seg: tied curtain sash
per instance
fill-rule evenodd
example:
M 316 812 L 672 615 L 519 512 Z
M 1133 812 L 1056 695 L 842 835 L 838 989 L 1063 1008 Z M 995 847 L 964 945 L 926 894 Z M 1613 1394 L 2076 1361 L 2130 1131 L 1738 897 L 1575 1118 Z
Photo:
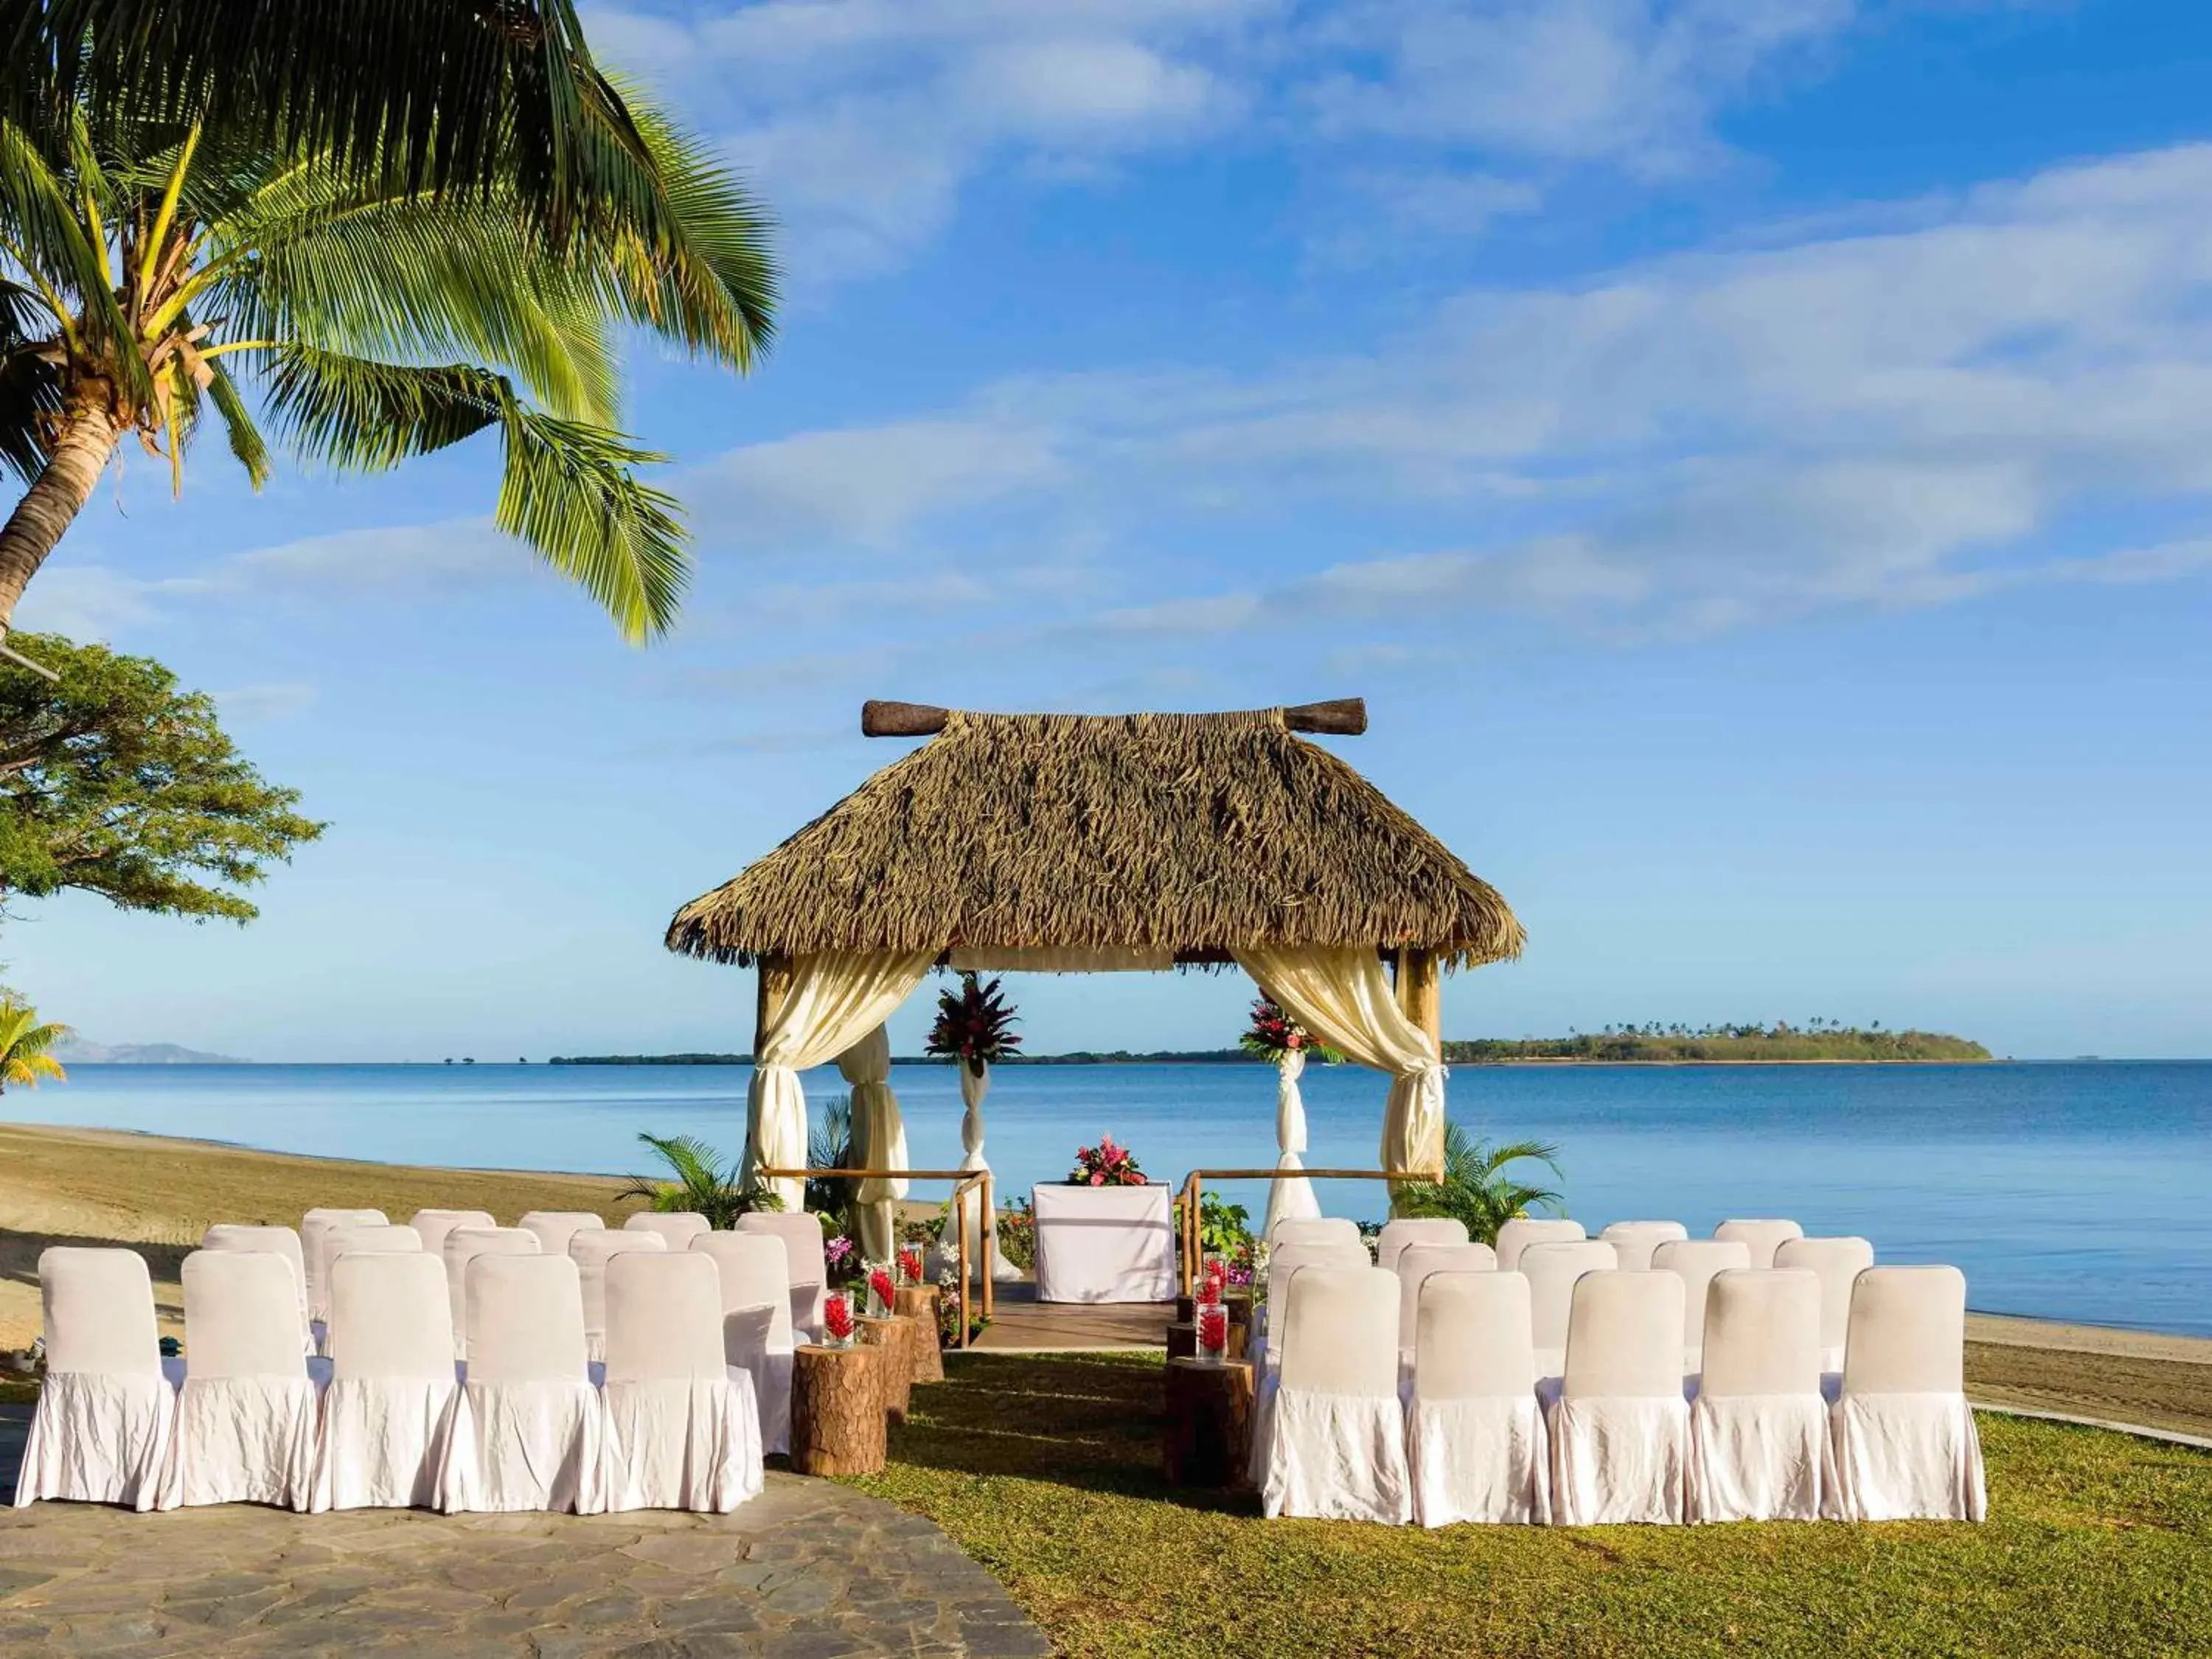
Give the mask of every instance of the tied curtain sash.
M 972 1250 L 981 1254 L 985 1236 L 988 1234 L 993 1279 L 1000 1283 L 1018 1280 L 1021 1270 L 997 1250 L 995 1213 L 982 1215 L 980 1188 L 964 1194 L 939 1231 L 939 1247 L 942 1262 L 957 1268 L 961 1216 L 966 1216 Z M 972 1068 L 964 1060 L 955 1065 L 963 1105 L 962 1135 L 963 1155 L 959 1169 L 969 1173 L 991 1168 L 984 1154 L 985 1127 L 982 1106 L 989 1088 L 989 1069 L 987 1064 Z M 980 1259 L 971 1258 L 970 1278 L 981 1278 Z
M 1381 1140 L 1380 1160 L 1384 1170 L 1428 1170 L 1441 1167 L 1447 1071 L 1428 1038 L 1399 1008 L 1381 962 L 1370 949 L 1330 946 L 1257 946 L 1236 951 L 1237 962 L 1268 996 L 1321 1041 L 1362 1065 L 1388 1073 L 1392 1078 Z
M 833 951 L 795 957 L 788 994 L 772 1012 L 757 1042 L 755 1067 L 748 1093 L 748 1133 L 743 1178 L 763 1168 L 800 1169 L 806 1164 L 807 1119 L 799 1072 L 828 1062 L 866 1036 L 921 983 L 936 952 L 896 955 L 857 951 Z M 778 1178 L 769 1183 L 790 1213 L 804 1209 L 804 1181 L 795 1178 Z
M 1303 1170 L 1302 1156 L 1308 1146 L 1306 1119 L 1298 1081 L 1307 1062 L 1304 1050 L 1293 1048 L 1279 1056 L 1277 1124 L 1279 1145 L 1278 1170 Z M 1310 1182 L 1301 1176 L 1272 1182 L 1261 1238 L 1271 1238 L 1279 1220 L 1318 1218 L 1322 1212 Z

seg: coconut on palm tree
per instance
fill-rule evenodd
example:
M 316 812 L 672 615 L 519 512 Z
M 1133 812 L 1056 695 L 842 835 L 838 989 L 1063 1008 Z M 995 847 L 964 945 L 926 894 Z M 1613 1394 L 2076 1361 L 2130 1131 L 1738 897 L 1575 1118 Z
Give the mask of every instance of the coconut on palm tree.
M 1558 1176 L 1557 1146 L 1531 1140 L 1495 1144 L 1470 1136 L 1458 1123 L 1447 1122 L 1444 1139 L 1443 1178 L 1440 1183 L 1406 1182 L 1394 1191 L 1394 1214 L 1408 1217 L 1449 1217 L 1463 1222 L 1473 1242 L 1493 1245 L 1503 1223 L 1524 1216 L 1534 1207 L 1558 1208 L 1564 1203 L 1560 1193 L 1518 1180 L 1508 1171 L 1510 1166 L 1523 1162 L 1541 1163 Z
M 70 1034 L 65 1024 L 40 1023 L 34 1007 L 0 998 L 0 1094 L 11 1085 L 35 1088 L 41 1080 L 66 1080 L 65 1069 L 50 1050 Z
M 776 282 L 763 213 L 732 176 L 646 100 L 631 94 L 623 125 L 637 143 L 627 191 L 610 193 L 590 216 L 549 231 L 525 131 L 511 124 L 470 187 L 429 194 L 398 166 L 367 168 L 339 144 L 149 110 L 134 119 L 82 102 L 27 123 L 0 112 L 0 458 L 28 487 L 0 532 L 0 630 L 123 443 L 132 440 L 166 465 L 178 489 L 193 437 L 211 424 L 257 487 L 270 473 L 273 447 L 341 471 L 379 471 L 492 430 L 503 453 L 495 521 L 598 599 L 633 641 L 655 635 L 672 622 L 686 575 L 685 536 L 675 501 L 639 477 L 662 459 L 620 429 L 618 330 L 640 327 L 703 359 L 744 372 L 770 337 Z

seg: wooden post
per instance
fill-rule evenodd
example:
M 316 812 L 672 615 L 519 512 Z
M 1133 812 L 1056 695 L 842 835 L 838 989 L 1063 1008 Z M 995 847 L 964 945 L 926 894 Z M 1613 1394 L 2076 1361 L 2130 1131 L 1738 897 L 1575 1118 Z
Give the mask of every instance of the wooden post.
M 1163 1473 L 1170 1485 L 1222 1486 L 1239 1485 L 1244 1479 L 1248 1462 L 1254 1391 L 1253 1368 L 1242 1363 L 1212 1364 L 1186 1358 L 1170 1358 L 1165 1368 L 1166 1419 L 1163 1436 Z
M 939 1291 L 935 1285 L 910 1285 L 900 1287 L 896 1292 L 895 1312 L 915 1319 L 916 1329 L 912 1355 L 912 1381 L 916 1383 L 934 1383 L 945 1380 L 939 1334 Z
M 995 1244 L 996 1219 L 992 1172 L 987 1168 L 978 1172 L 981 1177 L 981 1196 L 980 1218 L 982 1225 L 981 1250 L 981 1308 L 983 1317 L 988 1321 L 994 1316 Z
M 839 1350 L 811 1344 L 800 1346 L 794 1351 L 791 1423 L 791 1462 L 794 1471 L 812 1476 L 881 1472 L 886 1459 L 886 1416 L 881 1378 L 890 1355 L 869 1346 Z
M 858 1322 L 861 1343 L 881 1352 L 884 1359 L 878 1371 L 883 1407 L 890 1421 L 903 1425 L 908 1414 L 913 1369 L 911 1341 L 916 1329 L 913 1318 L 895 1315 L 881 1317 L 861 1317 Z

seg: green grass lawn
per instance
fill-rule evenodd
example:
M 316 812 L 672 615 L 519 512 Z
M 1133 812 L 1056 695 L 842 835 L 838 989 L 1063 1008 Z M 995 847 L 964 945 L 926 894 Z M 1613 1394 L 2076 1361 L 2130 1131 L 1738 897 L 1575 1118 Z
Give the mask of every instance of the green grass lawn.
M 1497 1656 L 1808 1656 L 1808 1659 L 1870 1659 L 1874 1656 L 2212 1655 L 2212 1455 L 2104 1432 L 1998 1417 L 1981 1419 L 1992 1511 L 1988 1524 L 1785 1524 L 1570 1529 L 1462 1527 L 1443 1530 L 1260 1519 L 1253 1500 L 1168 1490 L 1158 1477 L 1159 1361 L 1130 1357 L 947 1355 L 948 1383 L 915 1390 L 913 1421 L 894 1431 L 888 1471 L 850 1483 L 931 1517 L 1000 1578 L 1067 1654 Z

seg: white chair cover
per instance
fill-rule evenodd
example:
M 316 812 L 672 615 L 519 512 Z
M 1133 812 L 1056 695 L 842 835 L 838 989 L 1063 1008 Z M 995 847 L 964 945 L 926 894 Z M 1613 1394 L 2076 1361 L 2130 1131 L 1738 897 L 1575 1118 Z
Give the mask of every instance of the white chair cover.
M 1631 1220 L 1611 1223 L 1601 1231 L 1600 1239 L 1614 1246 L 1620 1268 L 1630 1270 L 1644 1270 L 1653 1266 L 1652 1256 L 1660 1244 L 1688 1239 L 1687 1229 L 1679 1222 L 1659 1220 Z
M 1586 1273 L 1615 1269 L 1617 1259 L 1612 1246 L 1597 1240 L 1559 1241 L 1532 1243 L 1522 1251 L 1518 1271 L 1530 1281 L 1533 1340 L 1539 1376 L 1556 1377 L 1563 1374 L 1576 1282 Z
M 300 1229 L 305 1281 L 311 1324 L 319 1328 L 328 1321 L 328 1299 L 325 1287 L 327 1262 L 324 1243 L 329 1231 L 340 1225 L 384 1225 L 389 1222 L 384 1212 L 373 1208 L 316 1207 L 304 1213 Z
M 758 1413 L 762 1449 L 768 1454 L 788 1453 L 792 1377 L 795 1342 L 791 1320 L 788 1255 L 781 1238 L 762 1233 L 710 1232 L 692 1241 L 691 1253 L 707 1255 L 718 1266 L 725 1365 L 749 1377 Z
M 703 1213 L 687 1212 L 641 1212 L 630 1214 L 623 1222 L 623 1231 L 658 1232 L 670 1251 L 686 1251 L 694 1237 L 712 1231 L 712 1224 Z
M 605 1280 L 607 1263 L 616 1255 L 642 1251 L 666 1253 L 669 1242 L 658 1232 L 626 1230 L 578 1232 L 570 1240 L 569 1255 L 579 1269 L 587 1360 L 601 1362 L 605 1357 Z
M 349 1224 L 331 1227 L 323 1235 L 325 1300 L 327 1304 L 330 1273 L 337 1260 L 346 1254 L 420 1254 L 423 1248 L 420 1234 L 410 1226 L 371 1224 Z
M 1428 1276 L 1439 1272 L 1484 1273 L 1496 1271 L 1496 1254 L 1489 1246 L 1463 1243 L 1417 1243 L 1397 1252 L 1394 1269 L 1401 1286 L 1399 1343 L 1403 1360 L 1410 1365 L 1416 1348 L 1419 1301 L 1422 1285 Z
M 1631 1522 L 1676 1523 L 1684 1518 L 1689 1440 L 1688 1409 L 1678 1362 L 1685 1287 L 1673 1273 L 1601 1269 L 1582 1275 L 1574 1286 L 1565 1370 L 1547 1413 L 1553 1523 L 1565 1525 Z
M 180 1391 L 170 1468 L 164 1483 L 161 1509 L 252 1502 L 303 1510 L 308 1507 L 319 1422 L 318 1394 L 299 1344 L 296 1286 L 289 1261 L 280 1254 L 199 1250 L 185 1256 L 181 1273 L 185 1321 L 186 1375 Z
M 1580 1243 L 1587 1237 L 1583 1224 L 1571 1218 L 1522 1218 L 1509 1219 L 1499 1227 L 1495 1247 L 1500 1271 L 1517 1271 L 1522 1252 L 1534 1243 Z
M 1304 1267 L 1290 1284 L 1282 1333 L 1281 1371 L 1263 1380 L 1255 1404 L 1255 1474 L 1266 1515 L 1364 1520 L 1401 1525 L 1413 1518 L 1411 1481 L 1406 1461 L 1404 1412 L 1399 1398 L 1395 1344 L 1398 1289 L 1396 1276 L 1370 1266 Z
M 1388 1221 L 1380 1231 L 1376 1249 L 1375 1265 L 1395 1271 L 1401 1253 L 1411 1245 L 1466 1245 L 1470 1238 L 1464 1223 L 1454 1218 L 1407 1218 Z
M 719 1270 L 711 1256 L 687 1252 L 622 1254 L 606 1262 L 606 1370 L 602 1391 L 606 1420 L 606 1506 L 611 1510 L 658 1509 L 723 1514 L 761 1492 L 764 1479 L 758 1413 L 748 1374 L 725 1370 Z
M 314 1340 L 308 1309 L 302 1248 L 298 1232 L 289 1226 L 216 1224 L 205 1230 L 200 1246 L 203 1249 L 272 1253 L 283 1255 L 291 1266 L 298 1287 L 303 1352 L 314 1352 Z
M 1763 1270 L 1774 1266 L 1774 1253 L 1782 1243 L 1804 1236 L 1801 1224 L 1788 1219 L 1729 1219 L 1717 1225 L 1713 1236 L 1716 1240 L 1743 1243 L 1749 1250 L 1751 1267 Z
M 604 1229 L 604 1219 L 597 1213 L 577 1212 L 532 1211 L 521 1216 L 516 1224 L 538 1235 L 543 1253 L 566 1255 L 571 1237 L 579 1231 Z
M 543 1253 L 538 1235 L 530 1229 L 495 1227 L 457 1227 L 447 1232 L 442 1251 L 452 1319 L 453 1351 L 457 1358 L 465 1358 L 467 1323 L 465 1303 L 467 1263 L 478 1255 L 532 1255 Z
M 1463 1522 L 1543 1524 L 1549 1519 L 1549 1472 L 1545 1425 L 1536 1396 L 1528 1280 L 1520 1274 L 1446 1270 L 1421 1276 L 1417 1305 L 1412 1396 L 1407 1405 L 1407 1440 L 1416 1520 L 1430 1528 Z
M 1987 1511 L 1984 1470 L 1976 1425 L 1962 1390 L 1966 1279 L 1954 1267 L 1875 1267 L 1859 1273 L 1854 1287 L 1841 1393 L 1832 1409 L 1839 1507 L 1852 1520 L 1946 1519 L 1982 1522 Z
M 1683 1280 L 1686 1292 L 1683 1341 L 1683 1371 L 1691 1376 L 1699 1371 L 1708 1289 L 1712 1279 L 1722 1271 L 1748 1270 L 1751 1265 L 1750 1248 L 1741 1241 L 1691 1240 L 1662 1243 L 1654 1253 L 1653 1268 L 1670 1272 Z
M 1365 1249 L 1357 1224 L 1346 1218 L 1316 1216 L 1309 1218 L 1286 1217 L 1277 1221 L 1267 1237 L 1271 1252 L 1295 1245 L 1336 1243 Z
M 157 1506 L 170 1455 L 175 1412 L 175 1392 L 163 1374 L 150 1277 L 143 1258 L 126 1249 L 52 1246 L 40 1253 L 39 1267 L 47 1368 L 24 1449 L 14 1502 L 20 1508 L 44 1498 L 111 1504 L 147 1511 Z
M 1264 1285 L 1265 1297 L 1257 1309 L 1248 1355 L 1254 1365 L 1255 1379 L 1264 1376 L 1271 1364 L 1279 1364 L 1280 1353 L 1279 1342 L 1270 1352 L 1269 1331 L 1280 1329 L 1278 1319 L 1287 1301 L 1294 1275 L 1307 1267 L 1363 1267 L 1370 1265 L 1363 1244 L 1358 1241 L 1356 1231 L 1350 1243 L 1340 1238 L 1285 1245 L 1272 1251 L 1267 1266 Z
M 495 1218 L 487 1211 L 445 1208 L 423 1208 L 413 1213 L 407 1224 L 418 1234 L 421 1249 L 442 1260 L 443 1243 L 447 1235 L 458 1226 L 488 1228 L 498 1225 Z
M 1820 1349 L 1820 1286 L 1814 1274 L 1804 1271 L 1731 1269 L 1714 1276 L 1708 1291 L 1703 1371 L 1692 1407 L 1687 1515 L 1692 1522 L 1820 1519 L 1833 1503 L 1835 1480 L 1826 1400 L 1821 1390 Z
M 1875 1251 L 1869 1240 L 1856 1237 L 1786 1239 L 1776 1249 L 1776 1267 L 1808 1270 L 1818 1276 L 1820 1290 L 1820 1338 L 1823 1372 L 1838 1374 L 1844 1367 L 1852 1287 L 1859 1273 L 1875 1264 Z
M 599 1395 L 589 1380 L 585 1351 L 580 1273 L 573 1259 L 536 1255 L 477 1254 L 466 1262 L 467 1382 L 438 1486 L 445 1511 L 553 1510 L 597 1514 L 605 1509 L 605 1421 Z
M 735 1231 L 743 1233 L 763 1233 L 781 1238 L 787 1247 L 793 1327 L 796 1340 L 816 1343 L 822 1336 L 822 1300 L 827 1280 L 826 1243 L 819 1219 L 811 1212 L 754 1212 L 738 1217 Z
M 363 1254 L 341 1256 L 331 1269 L 332 1376 L 324 1398 L 323 1424 L 310 1507 L 317 1512 L 374 1507 L 434 1507 L 460 1403 L 444 1256 L 426 1251 L 411 1254 Z

